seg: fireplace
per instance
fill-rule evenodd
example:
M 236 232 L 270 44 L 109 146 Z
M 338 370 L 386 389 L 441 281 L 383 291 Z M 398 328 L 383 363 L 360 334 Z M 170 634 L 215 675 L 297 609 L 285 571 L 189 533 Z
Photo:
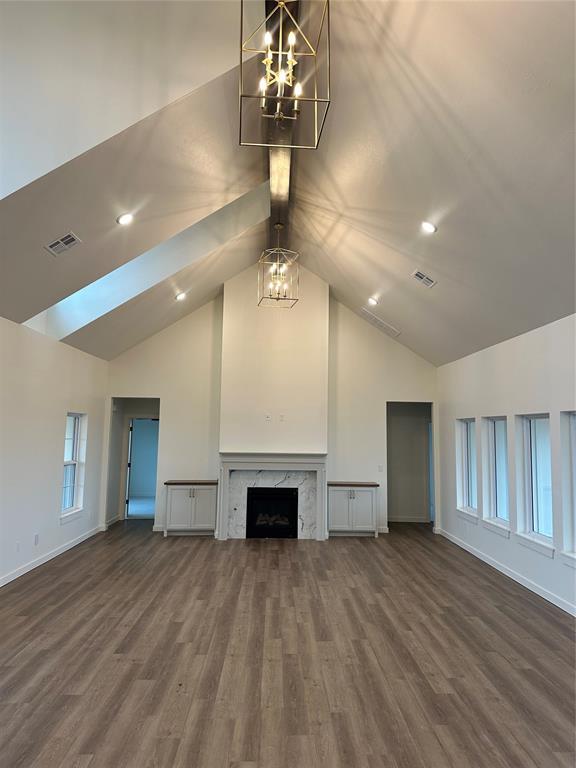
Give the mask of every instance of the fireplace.
M 298 538 L 298 488 L 282 487 L 247 487 L 246 527 L 246 538 Z
M 216 532 L 216 539 L 245 539 L 247 535 L 247 514 L 248 488 L 298 489 L 296 517 L 297 533 L 294 538 L 327 540 L 326 481 L 325 456 L 306 454 L 221 454 L 221 464 L 219 480 L 219 497 Z

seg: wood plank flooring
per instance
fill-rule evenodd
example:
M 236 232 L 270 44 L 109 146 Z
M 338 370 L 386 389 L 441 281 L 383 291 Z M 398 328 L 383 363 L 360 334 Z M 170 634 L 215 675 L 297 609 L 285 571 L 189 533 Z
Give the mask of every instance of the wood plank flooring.
M 574 623 L 567 615 L 422 526 L 398 525 L 381 538 L 335 538 L 326 543 L 290 540 L 217 542 L 208 538 L 160 537 L 145 520 L 118 525 L 0 589 L 0 765 L 4 768 L 428 768 L 567 768 L 574 765 Z

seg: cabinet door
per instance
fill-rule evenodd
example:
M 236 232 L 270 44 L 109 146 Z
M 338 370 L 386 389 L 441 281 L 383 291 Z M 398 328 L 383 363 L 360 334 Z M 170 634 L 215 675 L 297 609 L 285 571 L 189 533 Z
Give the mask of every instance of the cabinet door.
M 186 487 L 170 488 L 168 501 L 167 520 L 167 530 L 176 529 L 182 530 L 190 528 L 192 521 L 192 506 L 191 489 Z
M 194 528 L 214 530 L 216 519 L 216 487 L 208 487 L 204 488 L 194 488 L 195 510 L 193 524 Z
M 374 514 L 374 492 L 370 489 L 361 489 L 357 488 L 353 490 L 353 497 L 351 501 L 351 507 L 352 529 L 359 531 L 374 531 L 375 527 Z
M 349 513 L 350 499 L 349 500 L 350 493 L 349 489 L 343 488 L 334 488 L 329 488 L 328 511 L 328 524 L 329 530 L 338 531 L 338 530 L 347 531 L 351 530 L 350 517 Z

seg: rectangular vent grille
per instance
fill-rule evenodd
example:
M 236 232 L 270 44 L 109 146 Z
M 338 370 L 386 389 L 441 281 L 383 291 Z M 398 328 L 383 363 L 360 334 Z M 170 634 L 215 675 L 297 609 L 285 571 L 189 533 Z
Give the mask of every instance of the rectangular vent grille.
M 429 288 L 433 287 L 437 281 L 432 278 L 421 271 L 417 270 L 412 273 L 413 277 L 421 283 L 424 287 Z
M 70 232 L 60 238 L 44 246 L 52 255 L 56 256 L 72 248 L 81 241 L 74 233 Z
M 400 335 L 401 331 L 397 328 L 383 320 L 366 308 L 362 307 L 362 311 L 367 317 L 369 322 L 383 330 L 389 335 L 393 337 L 396 337 Z

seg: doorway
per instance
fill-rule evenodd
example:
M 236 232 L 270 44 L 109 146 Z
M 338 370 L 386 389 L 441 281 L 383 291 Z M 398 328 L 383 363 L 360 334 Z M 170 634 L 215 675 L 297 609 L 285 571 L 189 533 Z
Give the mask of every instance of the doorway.
M 159 418 L 143 418 L 130 418 L 127 472 L 126 519 L 143 518 L 153 518 L 155 514 Z
M 387 475 L 388 497 L 388 521 L 393 522 L 409 522 L 428 523 L 433 521 L 435 516 L 434 501 L 434 481 L 432 415 L 432 403 L 406 402 L 387 402 Z
M 151 521 L 155 518 L 160 406 L 160 398 L 123 398 L 113 397 L 111 405 L 109 451 L 106 502 L 106 524 L 110 525 L 118 520 L 143 518 Z

